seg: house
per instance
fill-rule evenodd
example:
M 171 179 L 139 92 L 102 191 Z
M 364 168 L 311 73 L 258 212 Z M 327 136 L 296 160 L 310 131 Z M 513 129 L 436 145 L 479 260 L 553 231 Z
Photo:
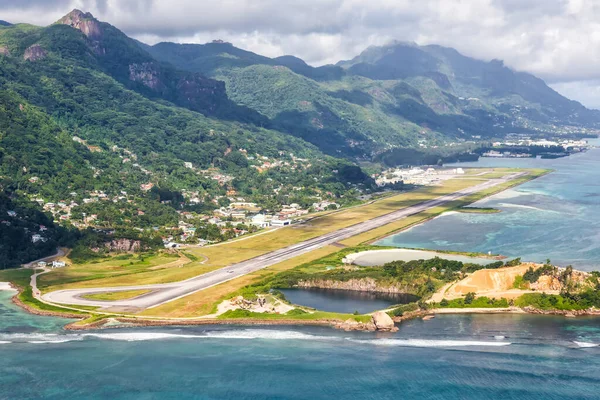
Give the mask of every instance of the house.
M 39 267 L 44 268 L 48 265 L 47 264 L 45 261 L 39 261 L 37 264 Z
M 61 268 L 66 266 L 66 263 L 62 261 L 53 261 L 52 264 L 52 268 Z
M 7 211 L 7 214 L 11 217 L 16 217 L 17 215 L 18 214 L 14 211 L 11 210 Z
M 36 243 L 41 241 L 45 241 L 45 238 L 38 234 L 33 234 L 31 238 L 32 243 Z

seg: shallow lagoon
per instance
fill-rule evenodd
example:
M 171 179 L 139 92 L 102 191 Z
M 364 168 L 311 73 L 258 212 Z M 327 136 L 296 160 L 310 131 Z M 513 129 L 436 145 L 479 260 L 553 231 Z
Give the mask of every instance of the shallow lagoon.
M 585 153 L 565 158 L 551 160 L 531 159 L 482 159 L 475 163 L 458 164 L 467 167 L 514 167 L 555 169 L 553 173 L 473 204 L 473 206 L 498 208 L 503 212 L 495 214 L 449 213 L 418 226 L 379 241 L 377 245 L 428 249 L 501 254 L 510 257 L 520 257 L 528 261 L 542 262 L 549 258 L 555 263 L 564 266 L 571 264 L 577 268 L 584 270 L 600 269 L 600 180 L 600 149 L 594 149 Z
M 463 255 L 442 253 L 438 252 L 409 249 L 387 249 L 385 250 L 372 250 L 350 255 L 349 259 L 356 265 L 368 267 L 371 266 L 379 266 L 394 261 L 428 260 L 437 257 L 448 260 L 484 265 L 497 261 L 491 258 L 479 257 L 471 257 Z

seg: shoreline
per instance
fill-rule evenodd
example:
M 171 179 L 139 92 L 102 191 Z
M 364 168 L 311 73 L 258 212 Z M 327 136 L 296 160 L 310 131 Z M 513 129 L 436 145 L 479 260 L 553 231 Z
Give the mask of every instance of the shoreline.
M 11 297 L 11 301 L 28 313 L 35 315 L 72 319 L 76 320 L 65 325 L 63 329 L 69 331 L 81 331 L 101 329 L 115 329 L 149 327 L 172 326 L 232 325 L 249 326 L 311 326 L 328 327 L 339 330 L 346 330 L 345 321 L 329 319 L 313 320 L 285 319 L 276 320 L 270 319 L 246 318 L 232 319 L 204 318 L 200 317 L 196 319 L 168 319 L 126 316 L 116 316 L 108 317 L 83 325 L 79 324 L 94 314 L 91 313 L 87 315 L 72 314 L 53 311 L 38 310 L 22 302 L 18 297 L 22 290 L 11 285 L 16 291 L 15 295 Z M 419 318 L 425 319 L 429 316 L 469 314 L 507 314 L 530 315 L 561 316 L 565 318 L 588 317 L 600 317 L 600 309 L 572 310 L 543 310 L 530 307 L 509 307 L 507 308 L 439 308 L 427 310 L 419 310 L 407 313 L 400 317 L 393 317 L 393 322 L 398 323 Z

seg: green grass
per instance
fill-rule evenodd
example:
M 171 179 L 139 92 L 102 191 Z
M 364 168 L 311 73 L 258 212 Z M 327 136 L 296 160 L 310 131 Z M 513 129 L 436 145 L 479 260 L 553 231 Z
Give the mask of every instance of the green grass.
M 493 208 L 489 208 L 469 207 L 464 207 L 457 210 L 456 211 L 463 213 L 469 213 L 486 214 L 490 214 L 499 213 L 502 211 L 501 210 Z
M 110 292 L 96 293 L 82 296 L 86 299 L 105 301 L 110 301 L 131 299 L 142 295 L 150 292 L 152 290 L 132 290 L 128 291 L 122 291 Z
M 311 313 L 306 312 L 304 313 L 293 312 L 294 310 L 285 314 L 257 313 L 245 310 L 231 310 L 219 316 L 219 319 L 246 319 L 269 320 L 294 320 L 305 321 L 328 320 L 335 320 L 344 321 L 350 318 L 355 320 L 358 322 L 368 322 L 372 319 L 370 315 L 358 315 L 318 311 Z

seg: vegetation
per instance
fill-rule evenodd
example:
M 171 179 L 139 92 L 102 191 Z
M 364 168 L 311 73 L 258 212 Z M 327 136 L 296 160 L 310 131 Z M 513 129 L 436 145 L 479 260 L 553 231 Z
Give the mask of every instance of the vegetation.
M 365 323 L 371 321 L 371 316 L 367 315 L 360 315 L 326 312 L 321 311 L 309 312 L 303 312 L 297 309 L 294 309 L 285 314 L 259 313 L 253 312 L 246 310 L 230 310 L 219 316 L 219 319 L 249 319 L 272 320 L 284 320 L 288 319 L 301 320 L 335 320 L 344 321 L 348 319 L 352 319 L 356 321 Z
M 134 298 L 150 292 L 150 290 L 131 290 L 129 291 L 106 292 L 91 294 L 83 296 L 85 298 L 91 300 L 109 301 L 124 300 Z
M 128 66 L 132 63 L 152 62 L 152 58 L 133 41 L 107 24 L 102 24 L 103 38 L 94 45 L 77 30 L 59 25 L 42 28 L 19 25 L 0 30 L 0 46 L 8 48 L 9 54 L 0 57 L 0 212 L 20 206 L 19 212 L 31 222 L 0 226 L 0 268 L 11 267 L 49 253 L 57 244 L 66 245 L 80 239 L 72 255 L 80 261 L 97 257 L 88 250 L 107 240 L 126 238 L 143 241 L 147 249 L 162 245 L 152 228 L 177 226 L 180 211 L 212 212 L 217 201 L 231 191 L 270 210 L 294 201 L 306 204 L 315 196 L 326 196 L 343 205 L 352 204 L 359 193 L 356 189 L 370 190 L 373 184 L 371 179 L 350 162 L 325 156 L 306 142 L 275 131 L 262 128 L 249 111 L 233 105 L 222 91 L 206 102 L 195 95 L 196 104 L 185 104 L 173 90 L 174 80 L 186 77 L 169 66 L 156 64 L 158 77 L 165 86 L 165 91 L 155 94 L 142 84 L 130 80 Z M 38 44 L 47 54 L 39 60 L 23 60 L 24 51 L 33 44 Z M 259 155 L 278 165 L 262 172 L 250 166 L 257 164 Z M 33 246 L 30 239 L 40 225 L 46 226 L 45 241 Z M 54 215 L 43 217 L 34 198 L 45 204 L 65 204 L 45 209 Z M 57 231 L 51 221 L 60 219 L 73 235 Z M 182 194 L 191 192 L 202 200 L 202 204 L 191 205 Z M 226 183 L 220 183 L 212 177 L 218 173 L 232 178 Z M 73 227 L 90 226 L 95 229 L 78 234 Z M 93 50 L 96 45 L 104 48 L 106 54 L 100 55 Z M 99 201 L 92 193 L 101 193 L 107 201 Z M 214 233 L 201 231 L 208 238 L 214 239 Z M 20 249 L 9 237 L 19 238 Z M 37 210 L 37 216 L 32 215 L 25 208 Z M 215 84 L 199 80 L 198 85 Z M 152 185 L 149 191 L 141 185 Z
M 435 308 L 506 308 L 510 305 L 507 299 L 491 299 L 485 296 L 479 297 L 475 297 L 475 293 L 469 293 L 463 298 L 456 299 L 450 300 L 442 300 L 441 302 L 434 305 Z
M 492 214 L 501 212 L 501 210 L 494 208 L 468 207 L 464 207 L 458 210 L 458 211 L 462 213 L 467 213 L 486 214 Z

